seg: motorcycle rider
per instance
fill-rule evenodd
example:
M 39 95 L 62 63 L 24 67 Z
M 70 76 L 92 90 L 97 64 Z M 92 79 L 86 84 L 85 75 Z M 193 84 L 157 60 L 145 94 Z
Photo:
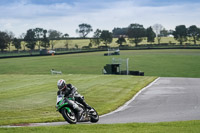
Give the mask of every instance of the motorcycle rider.
M 77 88 L 71 84 L 66 84 L 66 81 L 62 79 L 60 79 L 59 81 L 58 79 L 57 86 L 58 88 L 57 97 L 61 97 L 64 96 L 67 103 L 68 101 L 70 107 L 71 106 L 74 110 L 78 112 L 79 119 L 80 119 L 83 112 L 83 109 L 76 104 L 73 100 L 68 100 L 68 98 L 74 98 L 75 100 L 76 101 L 80 103 L 90 110 L 91 108 L 85 101 L 83 96 L 82 96 L 77 92 Z

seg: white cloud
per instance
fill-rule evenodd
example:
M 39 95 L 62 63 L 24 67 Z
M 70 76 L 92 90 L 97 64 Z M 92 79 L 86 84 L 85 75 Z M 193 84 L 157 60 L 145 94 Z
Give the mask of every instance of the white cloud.
M 22 33 L 26 32 L 28 29 L 33 28 L 39 27 L 47 29 L 53 29 L 61 31 L 63 33 L 67 33 L 71 36 L 78 36 L 75 31 L 80 23 L 86 23 L 90 24 L 95 31 L 98 28 L 103 30 L 105 29 L 110 31 L 115 27 L 126 27 L 132 23 L 136 23 L 143 24 L 145 28 L 151 26 L 157 23 L 162 24 L 165 28 L 170 29 L 174 29 L 176 25 L 185 24 L 186 26 L 195 25 L 200 26 L 198 22 L 200 22 L 200 10 L 199 8 L 200 4 L 194 3 L 184 4 L 174 5 L 176 4 L 170 5 L 170 4 L 162 6 L 153 6 L 147 4 L 149 0 L 145 0 L 146 4 L 142 3 L 141 1 L 132 0 L 122 1 L 118 1 L 103 3 L 100 2 L 88 3 L 77 2 L 72 5 L 65 3 L 54 4 L 46 5 L 38 5 L 27 3 L 25 0 L 20 3 L 14 3 L 6 7 L 0 5 L 0 30 L 7 30 L 12 31 L 18 36 Z M 92 34 L 89 35 L 92 36 Z

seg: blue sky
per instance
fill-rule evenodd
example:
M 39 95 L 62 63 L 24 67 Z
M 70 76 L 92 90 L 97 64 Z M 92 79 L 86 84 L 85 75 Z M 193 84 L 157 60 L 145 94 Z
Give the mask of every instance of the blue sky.
M 112 31 L 113 27 L 126 27 L 132 23 L 137 23 L 141 24 L 146 28 L 155 24 L 160 24 L 167 29 L 175 29 L 175 26 L 183 24 L 187 26 L 196 25 L 200 28 L 200 0 L 133 0 L 97 0 L 99 1 L 91 0 L 0 0 L 0 31 L 12 31 L 17 37 L 31 28 L 39 27 L 44 28 L 48 30 L 53 29 L 57 30 L 63 33 L 68 33 L 71 37 L 79 35 L 75 32 L 79 24 L 83 23 L 87 23 L 92 26 L 94 31 L 98 28 L 102 30 L 108 30 Z M 92 32 L 89 36 L 93 36 Z

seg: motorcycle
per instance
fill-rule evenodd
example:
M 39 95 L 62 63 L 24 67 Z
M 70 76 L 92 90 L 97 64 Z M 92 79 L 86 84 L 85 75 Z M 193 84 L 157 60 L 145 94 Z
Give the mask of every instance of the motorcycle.
M 62 97 L 57 100 L 57 106 L 56 104 L 57 111 L 59 111 L 62 115 L 65 120 L 69 123 L 72 124 L 76 124 L 78 122 L 89 122 L 89 121 L 93 123 L 94 123 L 98 122 L 99 118 L 99 116 L 97 112 L 94 108 L 90 109 L 90 110 L 86 108 L 81 104 L 77 102 L 72 98 L 68 98 L 68 100 L 73 100 L 76 104 L 83 109 L 83 111 L 82 115 L 80 119 L 78 119 L 78 114 L 74 109 L 70 108 L 68 103 L 66 101 L 64 97 Z

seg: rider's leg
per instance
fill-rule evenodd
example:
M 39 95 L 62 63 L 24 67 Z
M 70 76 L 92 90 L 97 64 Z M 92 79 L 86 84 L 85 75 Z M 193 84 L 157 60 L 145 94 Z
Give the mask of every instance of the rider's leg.
M 81 117 L 83 112 L 83 109 L 77 105 L 74 101 L 70 100 L 69 101 L 66 97 L 65 101 L 66 100 L 71 108 L 75 110 L 78 114 L 78 119 L 80 120 Z
M 86 108 L 91 109 L 92 109 L 91 106 L 88 105 L 85 101 L 83 96 L 79 95 L 75 95 L 75 100 L 77 101 L 86 107 Z

